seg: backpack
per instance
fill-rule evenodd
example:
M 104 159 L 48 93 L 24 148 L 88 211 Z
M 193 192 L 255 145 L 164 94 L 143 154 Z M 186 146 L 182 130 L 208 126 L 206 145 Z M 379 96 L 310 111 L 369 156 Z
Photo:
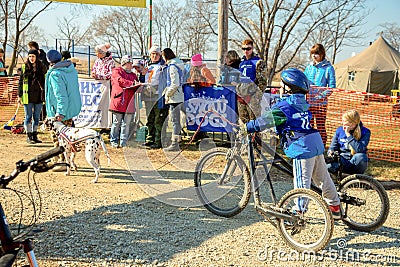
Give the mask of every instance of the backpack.
M 186 70 L 184 67 L 184 70 L 183 70 L 175 64 L 168 64 L 166 70 L 167 68 L 167 77 L 170 77 L 169 74 L 170 76 L 169 69 L 172 65 L 173 66 L 176 68 L 177 68 L 179 74 L 180 80 L 180 86 L 182 86 L 185 82 L 186 84 L 186 80 L 185 78 L 186 74 Z
M 167 68 L 166 66 L 161 66 L 159 70 L 160 72 L 159 76 L 158 93 L 159 97 L 158 102 L 158 108 L 161 109 L 166 109 L 167 107 L 165 103 L 165 98 L 162 94 L 163 90 L 167 87 L 167 77 L 168 73 Z

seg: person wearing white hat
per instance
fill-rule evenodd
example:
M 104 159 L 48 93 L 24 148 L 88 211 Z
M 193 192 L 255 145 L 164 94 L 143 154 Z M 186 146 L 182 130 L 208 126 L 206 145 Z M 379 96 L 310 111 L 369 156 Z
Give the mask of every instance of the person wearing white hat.
M 111 52 L 109 50 L 111 46 L 109 43 L 106 43 L 95 46 L 95 52 L 97 57 L 92 68 L 91 75 L 96 81 L 102 84 L 100 89 L 101 93 L 101 106 L 105 107 L 109 106 L 110 100 L 109 96 L 111 89 L 111 81 L 112 69 L 115 68 L 115 63 L 112 56 Z M 111 127 L 111 114 L 106 108 L 102 108 L 100 112 L 99 128 L 107 128 Z
M 132 71 L 133 67 L 133 61 L 130 55 L 126 55 L 121 58 L 121 66 L 113 69 L 111 79 L 112 85 L 111 98 L 109 110 L 112 114 L 112 123 L 110 135 L 110 143 L 113 148 L 121 147 L 125 147 L 130 134 L 130 130 L 129 128 L 135 111 L 134 98 L 135 93 L 139 87 L 135 86 L 138 80 L 137 75 Z
M 145 82 L 149 84 L 142 93 L 142 98 L 145 104 L 147 119 L 146 125 L 148 129 L 148 134 L 145 142 L 143 145 L 152 149 L 162 148 L 161 140 L 163 125 L 165 119 L 168 115 L 168 109 L 159 107 L 158 104 L 159 95 L 158 90 L 159 81 L 161 70 L 165 64 L 165 63 L 161 56 L 161 50 L 158 45 L 153 45 L 149 50 L 149 58 L 148 68 L 147 72 L 145 76 Z
M 95 47 L 95 51 L 97 58 L 93 66 L 92 70 L 91 77 L 97 80 L 109 80 L 111 79 L 112 69 L 115 68 L 115 63 L 109 50 L 109 48 L 112 46 L 108 43 L 104 44 L 98 45 Z

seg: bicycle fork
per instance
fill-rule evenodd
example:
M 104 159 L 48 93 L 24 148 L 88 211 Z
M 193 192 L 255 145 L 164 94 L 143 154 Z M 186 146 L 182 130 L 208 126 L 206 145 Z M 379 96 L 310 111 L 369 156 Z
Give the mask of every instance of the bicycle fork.
M 270 222 L 276 227 L 276 219 L 281 219 L 287 221 L 291 223 L 296 227 L 303 226 L 305 223 L 304 219 L 289 213 L 285 210 L 276 206 L 277 204 L 277 198 L 275 194 L 267 165 L 270 161 L 262 154 L 260 149 L 256 147 L 253 147 L 251 139 L 248 136 L 248 154 L 249 164 L 251 179 L 251 185 L 253 190 L 254 202 L 256 211 L 262 216 Z M 270 189 L 271 197 L 274 203 L 269 205 L 263 205 L 260 195 L 259 190 L 259 185 L 255 175 L 256 171 L 256 167 L 259 165 L 262 165 L 266 174 L 266 178 L 268 182 Z M 262 159 L 261 163 L 256 162 L 254 159 L 254 149 L 259 154 Z

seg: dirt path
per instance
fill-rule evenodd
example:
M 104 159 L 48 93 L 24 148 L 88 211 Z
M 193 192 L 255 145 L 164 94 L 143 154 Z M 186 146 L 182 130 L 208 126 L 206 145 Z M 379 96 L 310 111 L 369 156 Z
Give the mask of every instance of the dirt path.
M 90 183 L 94 175 L 81 153 L 76 159 L 79 169 L 67 178 L 61 173 L 50 172 L 38 174 L 36 179 L 40 187 L 41 196 L 43 201 L 41 217 L 35 229 L 39 231 L 34 234 L 36 255 L 41 266 L 225 266 L 328 266 L 365 266 L 374 265 L 399 266 L 400 212 L 400 190 L 390 190 L 391 212 L 385 226 L 371 233 L 364 233 L 352 231 L 341 222 L 336 222 L 333 237 L 324 255 L 314 262 L 303 260 L 285 245 L 275 228 L 259 216 L 250 205 L 240 214 L 230 219 L 218 217 L 197 206 L 198 202 L 192 187 L 194 165 L 201 153 L 185 153 L 171 164 L 154 171 L 164 165 L 167 159 L 173 159 L 173 154 L 164 155 L 157 151 L 146 152 L 142 149 L 132 147 L 125 150 L 113 149 L 107 144 L 112 160 L 111 166 L 107 166 L 105 156 L 101 155 L 102 165 L 102 176 L 97 184 Z M 39 135 L 45 142 L 40 145 L 27 145 L 24 136 L 11 134 L 0 130 L 0 148 L 2 152 L 0 161 L 1 173 L 9 174 L 17 160 L 30 158 L 51 148 L 51 144 L 46 134 Z M 15 181 L 15 187 L 26 188 L 27 175 L 23 174 Z M 290 182 L 275 177 L 285 190 L 291 187 Z M 345 253 L 355 253 L 359 258 L 344 258 Z M 9 206 L 9 202 L 2 202 L 3 206 Z

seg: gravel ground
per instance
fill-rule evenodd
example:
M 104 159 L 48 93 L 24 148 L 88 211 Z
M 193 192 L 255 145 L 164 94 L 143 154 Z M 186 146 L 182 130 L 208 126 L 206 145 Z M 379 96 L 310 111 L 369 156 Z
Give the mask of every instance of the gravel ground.
M 54 172 L 42 173 L 36 176 L 42 199 L 42 214 L 34 229 L 35 250 L 40 266 L 244 266 L 400 266 L 400 191 L 396 189 L 388 191 L 391 203 L 390 215 L 384 226 L 371 233 L 364 233 L 351 230 L 341 222 L 335 222 L 334 234 L 325 252 L 314 261 L 304 259 L 285 245 L 275 228 L 256 213 L 251 204 L 243 212 L 233 218 L 227 219 L 216 216 L 199 206 L 193 188 L 193 169 L 198 156 L 190 155 L 196 153 L 184 153 L 174 160 L 172 165 L 163 166 L 167 159 L 172 160 L 175 154 L 162 155 L 161 150 L 147 152 L 139 148 L 113 149 L 107 144 L 112 160 L 111 166 L 107 166 L 105 156 L 101 157 L 103 164 L 102 173 L 98 184 L 90 183 L 94 175 L 80 152 L 76 160 L 80 168 L 69 177 Z M 0 147 L 2 151 L 0 166 L 5 174 L 9 173 L 18 159 L 27 159 L 52 147 L 46 135 L 39 135 L 45 142 L 40 145 L 27 145 L 23 135 L 12 135 L 0 130 Z M 290 181 L 274 176 L 280 188 L 278 196 L 291 188 Z M 24 172 L 12 185 L 26 191 L 27 176 Z M 8 197 L 1 195 L 9 217 L 17 214 Z

